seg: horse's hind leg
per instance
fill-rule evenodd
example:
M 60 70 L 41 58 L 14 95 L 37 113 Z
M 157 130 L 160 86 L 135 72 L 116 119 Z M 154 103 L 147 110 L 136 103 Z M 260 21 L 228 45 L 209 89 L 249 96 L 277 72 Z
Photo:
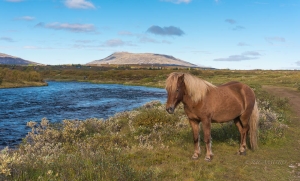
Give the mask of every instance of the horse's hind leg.
M 245 154 L 245 149 L 243 145 L 243 128 L 242 126 L 239 118 L 236 118 L 234 121 L 236 125 L 237 126 L 240 133 L 240 147 L 238 153 L 241 154 Z
M 239 116 L 241 117 L 235 119 L 234 121 L 236 125 L 237 126 L 240 133 L 240 143 L 239 154 L 241 155 L 245 155 L 246 153 L 246 139 L 249 128 L 248 120 L 242 115 L 243 116 Z

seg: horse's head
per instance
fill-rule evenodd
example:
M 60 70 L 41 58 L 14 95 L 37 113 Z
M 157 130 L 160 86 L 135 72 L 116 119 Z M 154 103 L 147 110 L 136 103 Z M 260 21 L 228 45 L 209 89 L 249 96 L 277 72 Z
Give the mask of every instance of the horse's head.
M 174 111 L 177 105 L 182 101 L 185 89 L 184 76 L 184 74 L 178 76 L 178 74 L 172 75 L 175 77 L 170 78 L 170 76 L 167 80 L 167 84 L 166 88 L 168 95 L 166 106 L 166 111 L 170 114 L 174 113 Z

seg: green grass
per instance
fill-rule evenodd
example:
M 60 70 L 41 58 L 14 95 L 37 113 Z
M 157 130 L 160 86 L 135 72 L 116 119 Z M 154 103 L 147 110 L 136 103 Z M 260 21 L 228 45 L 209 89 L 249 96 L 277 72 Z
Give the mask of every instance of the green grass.
M 13 68 L 15 67 L 7 68 L 7 67 L 2 65 L 1 67 L 0 65 L 0 88 L 9 88 L 22 87 L 39 86 L 43 86 L 47 85 L 42 79 L 40 74 L 39 73 L 35 71 L 30 69 L 20 70 Z
M 181 106 L 176 111 L 174 115 L 167 114 L 163 105 L 155 102 L 130 112 L 120 113 L 106 120 L 90 119 L 79 121 L 65 120 L 61 125 L 51 125 L 45 118 L 38 124 L 32 122 L 27 124 L 33 129 L 27 136 L 20 148 L 14 151 L 1 151 L 2 166 L 6 163 L 6 173 L 3 167 L 0 179 L 7 180 L 282 180 L 291 178 L 289 165 L 296 162 L 297 154 L 292 154 L 290 129 L 285 125 L 289 125 L 288 114 L 279 119 L 275 110 L 281 110 L 287 113 L 289 109 L 287 101 L 268 95 L 261 90 L 256 90 L 260 98 L 266 103 L 260 103 L 261 116 L 260 121 L 260 132 L 259 149 L 255 151 L 248 150 L 247 156 L 234 155 L 238 149 L 238 131 L 234 124 L 230 123 L 212 125 L 213 151 L 215 155 L 212 162 L 204 162 L 205 147 L 202 140 L 201 146 L 202 154 L 198 160 L 192 160 L 193 146 L 191 130 Z M 290 146 L 289 152 L 285 149 Z M 291 131 L 299 133 L 296 129 Z
M 259 101 L 260 116 L 259 133 L 259 149 L 255 151 L 248 150 L 246 156 L 237 155 L 239 140 L 239 134 L 236 127 L 233 123 L 213 124 L 212 129 L 213 151 L 215 155 L 211 162 L 204 161 L 205 151 L 203 140 L 201 140 L 201 148 L 202 154 L 198 160 L 192 160 L 193 146 L 192 133 L 181 104 L 173 115 L 166 114 L 164 105 L 156 102 L 150 103 L 138 109 L 129 112 L 119 113 L 106 120 L 92 118 L 80 121 L 65 120 L 62 124 L 50 124 L 44 119 L 39 123 L 28 123 L 33 131 L 29 133 L 17 150 L 2 150 L 0 154 L 0 180 L 198 180 L 297 180 L 300 172 L 299 167 L 293 168 L 288 167 L 299 163 L 300 154 L 297 142 L 300 133 L 299 124 L 296 126 L 287 100 L 270 95 L 261 89 L 261 85 L 271 85 L 296 87 L 300 72 L 292 71 L 260 71 L 200 70 L 185 70 L 179 70 L 192 73 L 215 84 L 220 84 L 232 80 L 242 81 L 250 85 L 254 89 Z M 165 78 L 172 70 L 145 70 L 141 71 L 131 70 L 124 72 L 120 70 L 84 70 L 64 72 L 64 70 L 40 70 L 41 75 L 50 77 L 56 71 L 60 71 L 58 77 L 64 77 L 69 80 L 78 78 L 88 73 L 93 74 L 94 78 L 88 81 L 114 83 L 119 76 L 125 77 L 117 83 L 140 85 L 147 85 L 163 87 Z M 110 76 L 115 74 L 117 78 Z

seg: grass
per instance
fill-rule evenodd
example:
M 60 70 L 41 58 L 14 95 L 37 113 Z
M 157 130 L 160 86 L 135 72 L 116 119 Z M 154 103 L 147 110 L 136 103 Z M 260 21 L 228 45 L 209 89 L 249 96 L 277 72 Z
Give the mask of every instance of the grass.
M 292 71 L 241 71 L 219 70 L 179 70 L 192 73 L 215 84 L 219 84 L 232 80 L 242 81 L 250 85 L 254 90 L 259 100 L 260 118 L 259 128 L 260 133 L 259 142 L 259 149 L 255 151 L 248 150 L 246 157 L 237 155 L 239 141 L 239 134 L 235 125 L 230 122 L 223 124 L 213 124 L 212 129 L 213 151 L 215 155 L 212 162 L 204 162 L 205 147 L 201 139 L 201 148 L 202 154 L 198 160 L 192 160 L 193 144 L 191 129 L 182 108 L 178 108 L 174 115 L 167 114 L 164 105 L 157 102 L 152 102 L 138 109 L 128 112 L 119 113 L 106 120 L 92 118 L 80 121 L 72 120 L 66 120 L 59 124 L 52 125 L 45 118 L 39 123 L 29 122 L 28 126 L 32 128 L 18 149 L 12 150 L 6 148 L 0 152 L 0 180 L 294 180 L 299 179 L 300 167 L 289 168 L 299 163 L 300 154 L 296 141 L 300 132 L 298 123 L 295 127 L 287 100 L 270 95 L 261 89 L 261 85 L 274 85 L 296 87 L 300 72 Z M 127 75 L 119 82 L 124 84 L 147 85 L 162 87 L 167 74 L 174 70 L 146 70 L 140 71 L 130 70 L 126 72 L 119 70 L 91 70 L 96 76 L 88 81 L 107 82 L 112 82 L 116 81 L 112 74 L 117 77 Z M 54 71 L 60 71 L 59 77 L 72 78 L 71 74 L 83 76 L 89 70 L 63 72 L 65 70 L 51 70 L 47 74 L 50 78 Z M 39 72 L 44 76 L 46 71 L 46 69 Z M 97 76 L 110 77 L 101 79 Z M 135 78 L 130 78 L 133 73 Z
M 286 154 L 286 148 L 290 143 L 288 114 L 279 115 L 276 111 L 281 110 L 288 113 L 288 101 L 269 96 L 261 90 L 256 90 L 257 94 L 262 96 L 260 103 L 260 138 L 259 143 L 260 149 L 255 152 L 249 151 L 247 156 L 234 155 L 238 149 L 238 131 L 233 123 L 219 124 L 213 124 L 212 132 L 214 157 L 212 162 L 203 161 L 205 150 L 203 140 L 201 146 L 202 154 L 199 160 L 192 160 L 193 147 L 191 130 L 181 107 L 177 109 L 174 115 L 167 114 L 163 105 L 158 102 L 152 102 L 136 110 L 120 113 L 106 120 L 92 118 L 80 121 L 66 120 L 61 125 L 51 125 L 45 118 L 39 123 L 29 122 L 28 126 L 33 129 L 24 140 L 19 149 L 13 151 L 6 149 L 1 151 L 0 164 L 1 172 L 0 179 L 5 180 L 280 180 L 291 178 L 291 170 L 288 166 L 296 163 L 296 155 Z
M 13 67 L 8 68 L 8 67 L 3 65 L 1 66 L 0 64 L 0 88 L 9 88 L 24 87 L 39 86 L 43 86 L 47 85 L 47 83 L 43 81 L 40 74 L 34 70 L 30 70 L 32 69 L 29 67 L 23 70 L 18 70 Z
M 256 70 L 245 71 L 219 70 L 191 70 L 187 68 L 182 68 L 178 70 L 167 69 L 157 70 L 116 70 L 118 69 L 110 70 L 77 70 L 77 73 L 70 74 L 67 70 L 61 69 L 60 68 L 56 75 L 49 74 L 44 76 L 44 70 L 40 72 L 44 79 L 65 80 L 71 80 L 88 81 L 96 83 L 116 83 L 128 85 L 139 85 L 161 87 L 162 89 L 165 85 L 164 82 L 167 77 L 170 73 L 175 71 L 188 72 L 198 76 L 214 84 L 222 84 L 232 80 L 243 82 L 252 86 L 261 85 L 273 85 L 287 87 L 298 88 L 300 83 L 300 71 L 278 71 Z
M 113 83 L 129 85 L 138 85 L 160 87 L 164 87 L 165 85 L 164 81 L 170 73 L 175 71 L 188 72 L 197 76 L 214 84 L 222 84 L 229 81 L 240 81 L 252 86 L 253 87 L 257 85 L 272 85 L 295 88 L 299 90 L 300 71 L 284 70 L 203 70 L 195 68 L 173 67 L 156 67 L 156 68 L 144 66 L 139 67 L 127 66 L 120 66 L 96 67 L 78 65 L 45 66 L 15 66 L 11 67 L 6 65 L 0 65 L 0 87 L 1 85 L 1 80 L 12 82 L 17 81 L 23 77 L 29 80 L 41 81 L 42 80 L 77 81 L 84 81 L 96 83 Z M 4 78 L 4 74 L 9 75 Z

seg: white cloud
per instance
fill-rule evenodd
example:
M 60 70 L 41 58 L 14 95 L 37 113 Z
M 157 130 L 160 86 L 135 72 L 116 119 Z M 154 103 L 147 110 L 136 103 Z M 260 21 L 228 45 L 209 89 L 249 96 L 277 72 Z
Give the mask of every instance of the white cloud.
M 4 1 L 11 2 L 22 2 L 24 0 L 6 0 Z
M 166 40 L 162 40 L 162 43 L 167 44 L 172 44 L 172 42 Z
M 181 36 L 185 34 L 180 28 L 172 26 L 166 27 L 162 27 L 155 25 L 152 26 L 147 29 L 147 32 L 158 35 L 169 36 L 173 36 L 173 35 L 177 36 Z
M 230 24 L 236 24 L 237 23 L 236 20 L 232 19 L 227 19 L 224 21 Z
M 296 61 L 298 62 L 295 62 L 297 66 L 300 66 L 300 61 Z
M 186 3 L 187 4 L 191 2 L 193 0 L 163 0 L 161 1 L 171 2 L 177 4 Z
M 68 8 L 75 9 L 96 9 L 96 8 L 93 3 L 90 2 L 85 0 L 66 0 L 65 3 L 65 4 Z
M 268 43 L 272 44 L 279 43 L 284 43 L 286 41 L 285 38 L 276 36 L 272 37 L 266 37 L 265 39 Z
M 35 17 L 29 16 L 22 16 L 24 17 L 19 17 L 15 18 L 15 20 L 19 20 L 28 21 L 32 21 L 36 18 Z
M 124 41 L 120 39 L 111 39 L 109 40 L 108 40 L 102 44 L 102 47 L 111 47 L 126 46 L 137 46 L 130 41 Z
M 238 30 L 236 31 L 241 30 L 245 29 L 245 27 L 243 26 L 237 26 L 231 29 L 234 30 Z
M 139 38 L 139 42 L 142 43 L 159 43 L 157 40 L 150 38 L 146 36 L 140 36 Z
M 250 45 L 244 42 L 240 42 L 236 45 L 241 46 L 250 46 Z
M 109 39 L 111 40 L 107 40 L 104 44 L 104 46 L 112 47 L 123 46 L 125 45 L 125 42 L 120 39 Z
M 53 23 L 47 23 L 49 24 L 39 23 L 35 26 L 38 27 L 40 27 L 52 29 L 59 30 L 65 30 L 75 32 L 93 32 L 97 30 L 93 24 L 79 24 L 61 23 L 55 22 Z
M 121 31 L 117 33 L 120 35 L 129 36 L 133 36 L 133 34 L 131 32 L 127 31 Z
M 249 51 L 242 53 L 242 55 L 249 56 L 260 56 L 262 55 L 258 52 L 254 51 Z
M 215 61 L 239 61 L 250 60 L 257 59 L 262 55 L 258 52 L 254 51 L 248 51 L 246 52 L 245 52 L 239 55 L 230 55 L 229 57 L 223 58 L 219 58 L 213 60 Z
M 12 38 L 8 37 L 0 37 L 0 41 L 13 42 L 15 42 Z
M 25 46 L 22 48 L 27 49 L 41 49 L 39 47 L 35 46 Z
M 92 40 L 77 40 L 74 42 L 79 43 L 88 44 L 96 41 Z

